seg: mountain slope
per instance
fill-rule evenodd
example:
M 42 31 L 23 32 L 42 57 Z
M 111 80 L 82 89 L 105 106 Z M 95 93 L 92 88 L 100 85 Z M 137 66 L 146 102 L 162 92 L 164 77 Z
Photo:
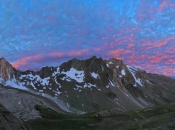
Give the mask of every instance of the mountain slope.
M 172 79 L 167 77 L 154 74 L 147 73 L 146 71 L 124 64 L 124 62 L 113 58 L 108 60 L 104 60 L 101 58 L 96 58 L 95 56 L 90 59 L 84 60 L 73 59 L 67 62 L 65 62 L 58 67 L 43 67 L 40 71 L 34 72 L 29 70 L 24 72 L 18 71 L 13 68 L 9 69 L 14 71 L 5 71 L 4 75 L 4 64 L 0 65 L 1 69 L 0 78 L 1 78 L 0 83 L 4 86 L 3 89 L 10 87 L 21 89 L 31 94 L 34 94 L 48 99 L 54 102 L 58 105 L 58 109 L 61 109 L 62 111 L 76 113 L 81 114 L 87 112 L 113 108 L 118 108 L 123 111 L 128 110 L 132 110 L 139 109 L 160 104 L 164 104 L 169 103 L 175 101 L 175 81 Z M 7 78 L 6 75 L 10 75 L 10 78 Z M 9 63 L 6 65 L 10 66 Z M 35 105 L 38 103 L 36 101 Z M 51 108 L 53 107 L 51 104 Z
M 32 130 L 30 127 L 25 124 L 20 120 L 18 119 L 8 111 L 5 107 L 0 104 L 0 130 Z

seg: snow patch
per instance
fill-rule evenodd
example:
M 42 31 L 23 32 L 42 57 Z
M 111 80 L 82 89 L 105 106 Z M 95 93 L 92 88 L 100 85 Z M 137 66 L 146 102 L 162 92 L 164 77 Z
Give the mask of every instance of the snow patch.
M 44 90 L 40 90 L 38 91 L 42 93 L 43 91 Z
M 70 78 L 66 76 L 66 77 L 59 78 L 62 80 L 65 80 L 69 82 L 71 82 L 71 79 Z
M 60 92 L 57 88 L 57 91 L 53 90 L 53 91 L 55 94 L 59 95 L 63 92 Z
M 26 75 L 22 75 L 21 74 L 20 79 L 26 78 L 30 80 L 30 81 L 34 81 L 34 83 L 39 83 L 44 86 L 47 85 L 49 85 L 49 81 L 47 81 L 51 78 L 49 77 L 43 79 L 39 77 L 41 76 L 36 75 L 28 74 Z
M 67 77 L 63 77 L 59 79 L 64 80 L 67 79 L 65 78 Z
M 49 81 L 47 81 L 51 78 L 50 77 L 46 77 L 48 78 L 40 79 L 41 83 L 41 85 L 45 86 L 43 85 L 49 85 Z
M 71 79 L 68 77 L 66 77 L 66 81 L 71 82 Z
M 102 71 L 104 71 L 104 67 L 100 64 Z
M 23 90 L 29 90 L 27 88 L 22 85 L 22 83 L 17 83 L 16 79 L 14 78 L 10 80 L 8 80 L 5 82 L 5 86 L 11 86 L 11 87 Z
M 19 106 L 21 103 L 21 99 L 18 103 Z
M 137 87 L 136 83 L 137 83 L 141 86 L 143 86 L 142 82 L 143 81 L 135 76 L 135 72 L 138 70 L 128 65 L 127 66 L 127 67 L 130 72 L 135 80 L 135 82 L 136 82 L 133 86 Z
M 84 88 L 90 88 L 95 87 L 96 89 L 96 87 L 95 83 L 94 85 L 90 83 L 85 83 L 84 86 Z
M 35 89 L 33 90 L 37 90 L 37 89 L 34 85 L 32 81 L 30 82 L 31 86 Z
M 69 104 L 67 102 L 67 107 L 70 108 Z
M 60 74 L 60 68 L 58 67 L 56 71 L 52 73 L 52 76 L 57 76 L 55 75 Z
M 99 75 L 93 72 L 91 74 L 92 78 L 93 76 L 96 80 L 98 76 Z
M 84 71 L 77 71 L 76 69 L 72 68 L 70 70 L 66 72 L 61 72 L 64 74 L 65 74 L 72 79 L 73 79 L 80 83 L 84 82 Z
M 75 84 L 77 88 L 81 88 L 83 87 Z
M 108 78 L 109 81 L 112 86 L 115 86 L 113 82 Z
M 148 80 L 145 81 L 148 82 L 149 84 L 153 84 Z
M 126 74 L 124 69 L 122 69 L 121 72 L 121 73 L 124 77 Z

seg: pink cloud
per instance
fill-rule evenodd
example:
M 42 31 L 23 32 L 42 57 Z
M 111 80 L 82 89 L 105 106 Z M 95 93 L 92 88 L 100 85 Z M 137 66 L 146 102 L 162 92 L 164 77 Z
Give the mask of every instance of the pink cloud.
M 49 54 L 51 57 L 63 57 L 63 53 L 57 52 L 56 52 Z
M 168 62 L 175 65 L 175 60 L 171 59 L 168 59 L 167 62 Z
M 84 49 L 79 51 L 73 50 L 67 53 L 69 54 L 66 55 L 71 56 L 80 56 L 85 53 L 89 51 L 89 49 Z
M 43 56 L 39 54 L 38 54 L 34 56 L 29 56 L 19 60 L 11 64 L 17 69 L 21 68 L 20 67 L 25 65 L 32 61 L 36 61 L 42 58 L 43 58 Z
M 157 63 L 163 60 L 163 58 L 161 57 L 153 56 L 148 58 L 151 59 L 150 62 L 151 63 Z
M 168 1 L 167 0 L 163 0 L 163 1 L 160 5 L 158 9 L 158 11 L 162 11 L 166 8 L 165 7 L 168 3 Z
M 109 36 L 104 36 L 106 37 L 102 37 L 102 40 L 106 40 L 109 39 Z
M 108 55 L 113 55 L 111 56 L 117 59 L 122 59 L 121 55 L 123 51 L 122 49 L 117 49 L 119 50 L 110 51 Z
M 171 76 L 169 77 L 174 76 L 173 73 L 174 72 L 174 68 L 167 68 L 169 67 L 162 69 L 161 73 L 167 76 Z
M 175 40 L 175 37 L 171 36 L 172 37 L 169 37 L 160 41 L 161 40 L 152 42 L 150 41 L 151 42 L 147 41 L 143 43 L 140 44 L 147 47 L 143 48 L 144 51 L 147 51 L 155 48 L 162 47 L 163 47 L 169 44 L 170 41 Z
M 158 11 L 164 11 L 166 6 L 173 8 L 175 8 L 175 4 L 170 2 L 167 0 L 163 0 L 158 9 Z
M 128 46 L 126 48 L 128 49 L 135 46 L 135 44 L 128 44 Z
M 28 56 L 12 63 L 12 64 L 16 69 L 20 69 L 22 68 L 24 70 L 28 69 L 27 66 L 30 66 L 28 65 L 38 62 L 36 63 L 40 62 L 44 62 L 43 59 L 47 59 L 58 58 L 69 56 L 73 56 L 74 57 L 83 55 L 89 51 L 88 49 L 84 49 L 79 51 L 73 50 L 69 51 L 71 52 L 66 53 L 58 52 L 48 53 L 47 55 L 43 55 L 39 54 L 32 56 Z

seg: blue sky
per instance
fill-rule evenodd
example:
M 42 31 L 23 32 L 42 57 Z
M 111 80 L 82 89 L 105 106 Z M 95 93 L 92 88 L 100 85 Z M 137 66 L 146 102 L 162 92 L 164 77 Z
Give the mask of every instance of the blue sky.
M 0 56 L 5 58 L 13 64 L 17 69 L 24 70 L 28 69 L 37 70 L 44 66 L 56 66 L 63 62 L 73 58 L 85 59 L 95 55 L 106 59 L 113 58 L 122 59 L 127 64 L 145 69 L 146 71 L 171 76 L 175 76 L 175 5 L 175 1 L 171 0 L 93 0 L 0 0 Z

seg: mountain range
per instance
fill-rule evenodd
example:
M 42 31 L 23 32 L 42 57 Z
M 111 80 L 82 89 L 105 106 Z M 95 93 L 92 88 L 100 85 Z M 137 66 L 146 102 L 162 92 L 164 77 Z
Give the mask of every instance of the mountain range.
M 106 60 L 94 56 L 89 59 L 83 60 L 73 59 L 63 63 L 59 66 L 53 67 L 44 67 L 39 71 L 35 72 L 30 70 L 24 71 L 17 70 L 4 58 L 0 58 L 0 103 L 12 113 L 16 117 L 24 121 L 42 118 L 42 116 L 36 108 L 36 106 L 39 106 L 54 110 L 58 113 L 65 114 L 75 114 L 79 115 L 95 111 L 100 111 L 109 109 L 111 110 L 116 109 L 122 112 L 133 110 L 140 110 L 146 108 L 164 104 L 175 102 L 175 82 L 172 78 L 161 75 L 148 73 L 144 70 L 126 64 L 121 60 L 113 58 Z

